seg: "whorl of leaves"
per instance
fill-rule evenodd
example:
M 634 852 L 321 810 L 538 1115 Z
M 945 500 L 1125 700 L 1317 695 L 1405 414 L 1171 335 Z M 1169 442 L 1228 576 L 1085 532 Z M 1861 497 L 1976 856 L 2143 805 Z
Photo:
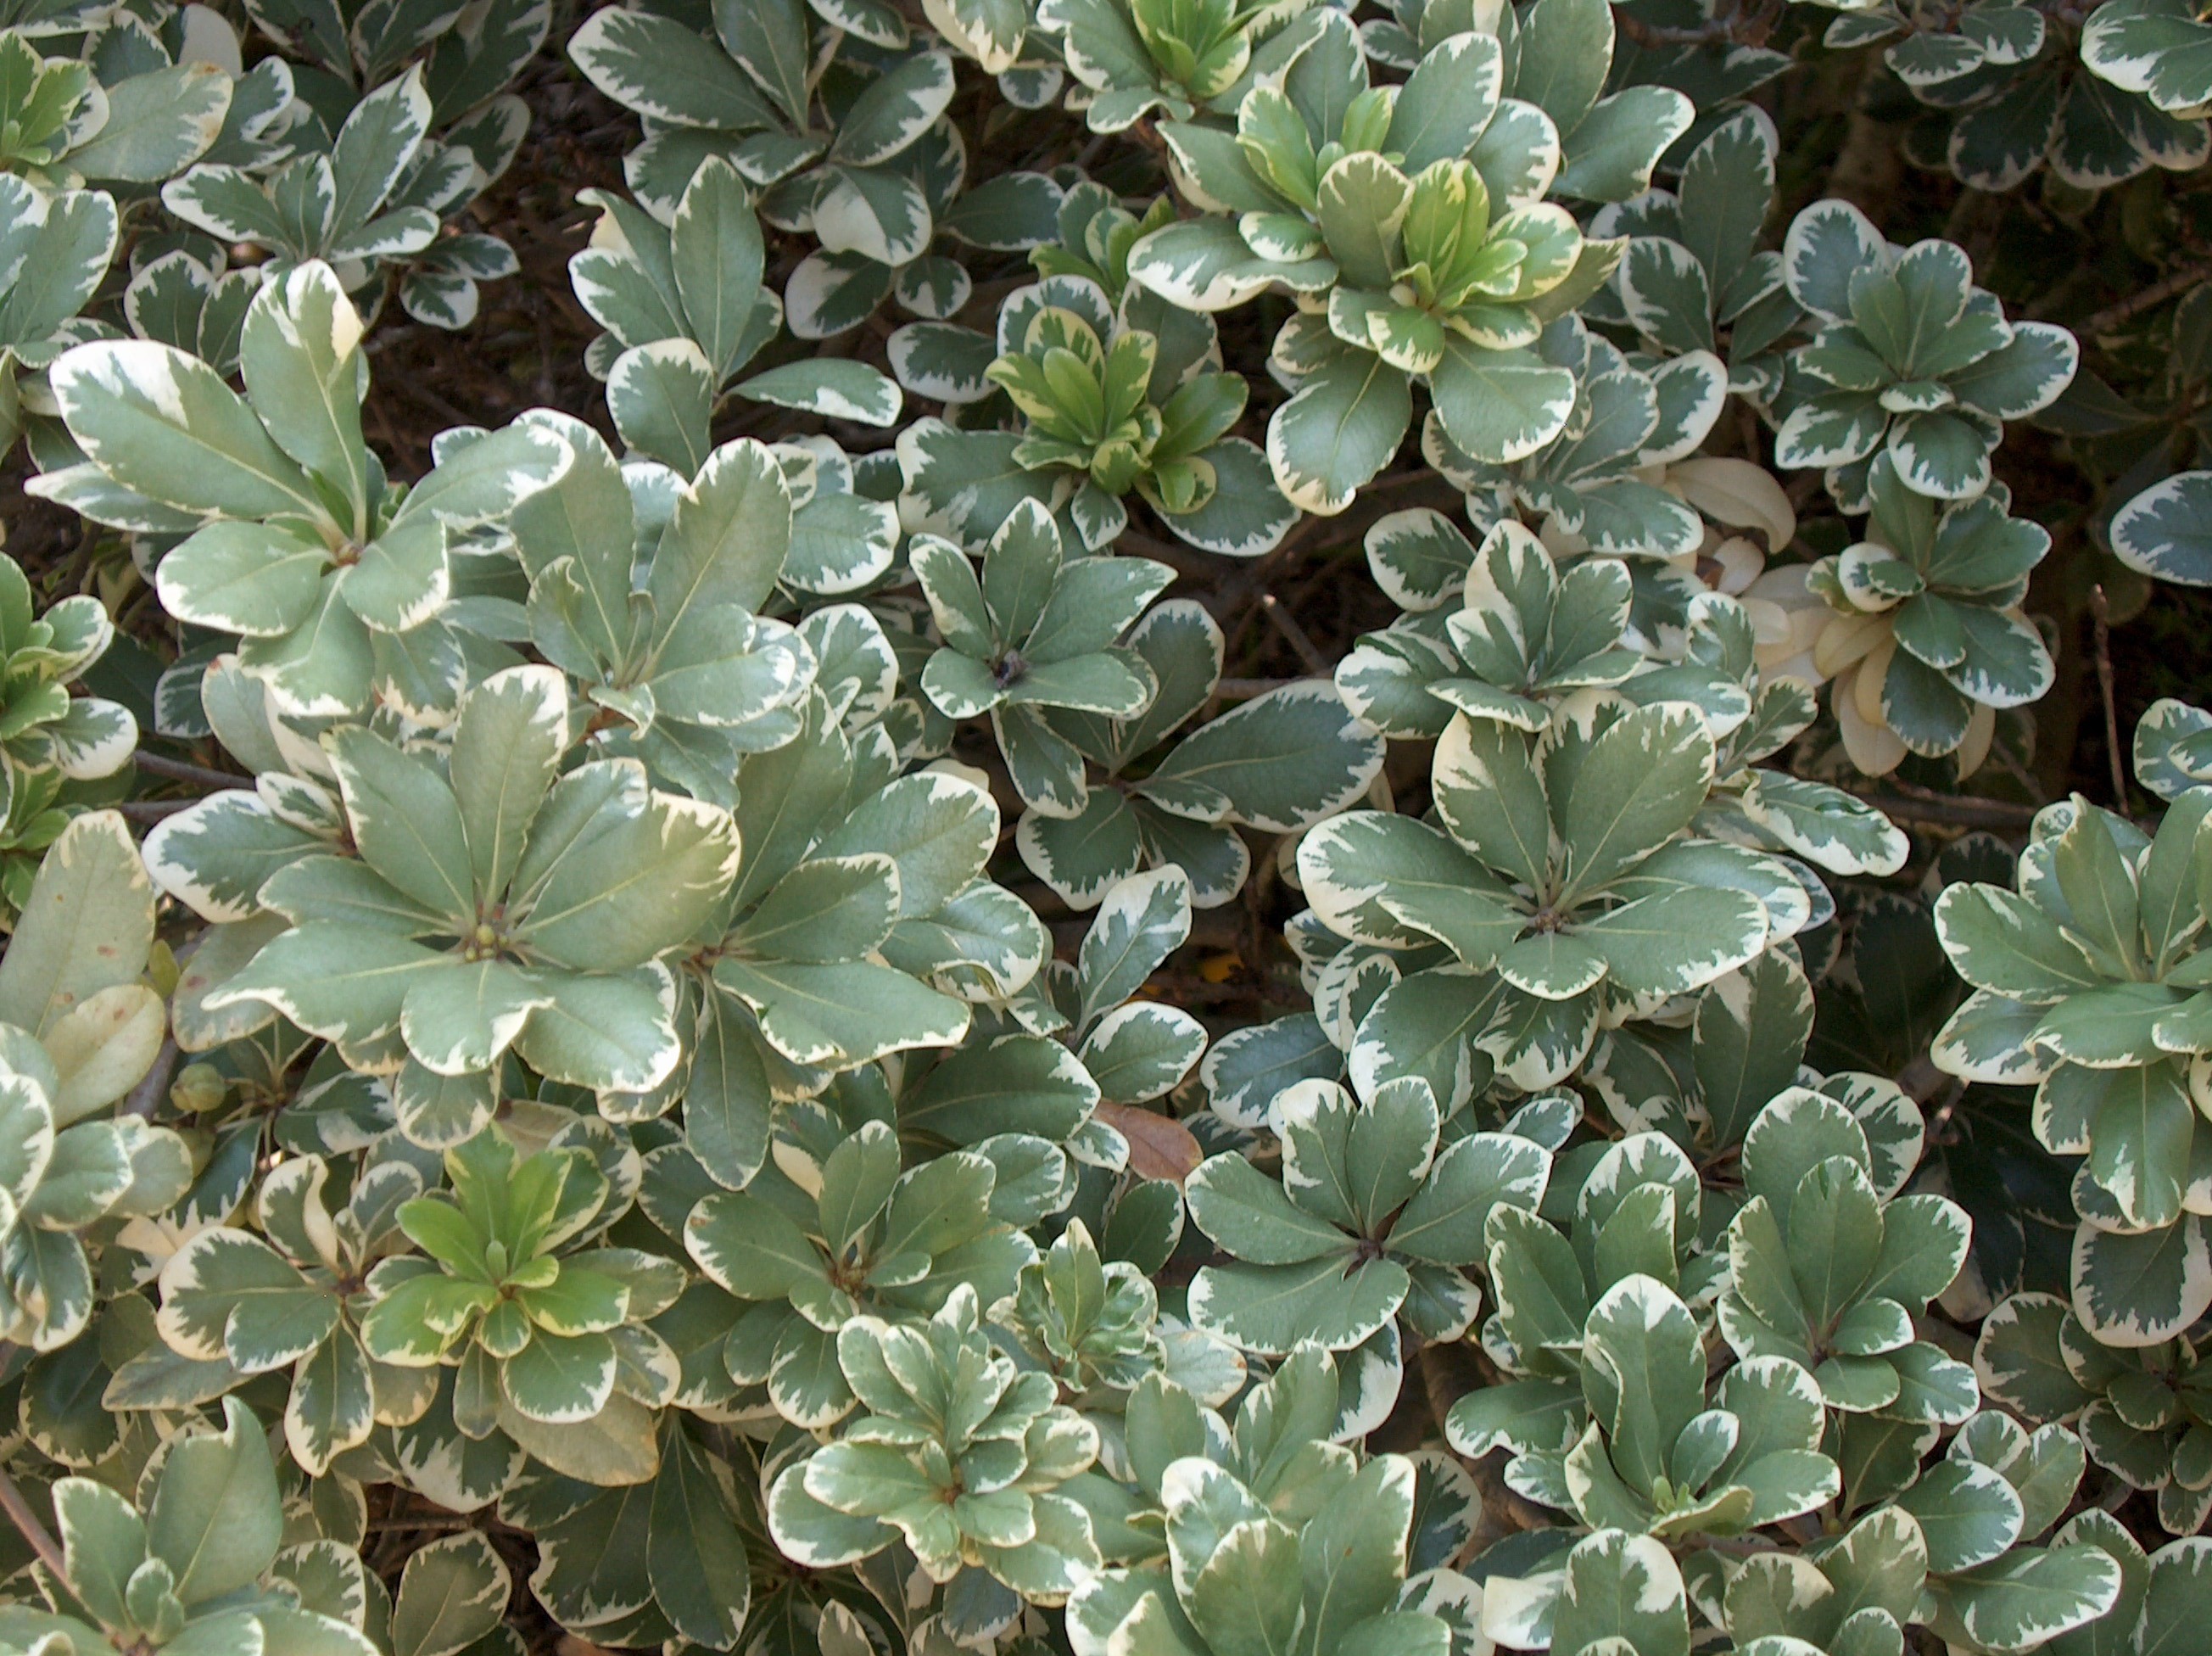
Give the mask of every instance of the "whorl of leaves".
M 584 1648 L 779 1656 L 2192 1656 L 2212 1619 L 2212 713 L 2151 695 L 2124 753 L 2110 630 L 2212 580 L 2210 25 L 2182 0 L 2040 4 L 1697 0 L 20 0 L 0 7 L 0 435 L 28 535 L 0 563 L 1 1656 L 537 1656 Z M 420 432 L 404 340 L 477 346 L 537 332 L 544 406 Z

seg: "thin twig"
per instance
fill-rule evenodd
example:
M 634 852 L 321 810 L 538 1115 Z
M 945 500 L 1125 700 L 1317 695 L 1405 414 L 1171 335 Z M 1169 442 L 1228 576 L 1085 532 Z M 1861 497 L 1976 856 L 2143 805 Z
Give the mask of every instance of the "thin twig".
M 1955 1141 L 1947 1133 L 1949 1125 L 1965 1096 L 1965 1082 L 1957 1077 L 1945 1076 L 1943 1085 L 1925 1094 L 1913 1093 L 1914 1101 L 1924 1110 L 1930 1102 L 1940 1097 L 1942 1101 L 1929 1117 L 1924 1135 L 1925 1142 L 1931 1144 L 1948 1144 Z
M 2117 711 L 2114 669 L 2111 654 L 2109 605 L 2103 586 L 2100 583 L 2092 586 L 2091 602 L 2094 662 L 2101 701 L 2109 765 L 2116 807 L 2124 816 L 2128 812 L 2128 796 Z
M 0 1468 L 0 1507 L 58 1580 L 67 1581 L 67 1573 L 63 1552 L 3 1466 Z
M 1895 1075 L 1896 1084 L 1917 1103 L 1924 1105 L 1949 1084 L 1953 1078 L 1936 1068 L 1930 1057 L 1922 1054 Z
M 1282 606 L 1273 594 L 1265 594 L 1260 600 L 1260 609 L 1312 673 L 1324 678 L 1333 676 L 1333 665 L 1295 618 Z
M 2106 332 L 2212 277 L 2212 261 L 2205 261 L 2181 270 L 2091 315 L 2075 328 L 2077 337 L 2092 337 Z
M 1130 529 L 1115 539 L 1115 550 L 1134 553 L 1168 565 L 1180 575 L 1211 587 L 1218 583 L 1222 575 L 1221 560 L 1182 545 L 1151 536 L 1139 530 Z
M 137 768 L 149 775 L 218 789 L 239 788 L 251 786 L 251 778 L 163 757 L 141 749 L 133 756 Z
M 118 1117 L 151 1117 L 168 1088 L 181 1052 L 173 1038 L 166 1036 L 152 1065 L 117 1111 Z
M 1934 825 L 2017 832 L 2026 830 L 2033 821 L 2037 807 L 2008 801 L 1971 798 L 1921 797 L 1889 794 L 1857 795 L 1863 802 L 1894 819 Z
M 129 820 L 152 823 L 186 810 L 202 802 L 200 798 L 125 801 L 114 807 Z

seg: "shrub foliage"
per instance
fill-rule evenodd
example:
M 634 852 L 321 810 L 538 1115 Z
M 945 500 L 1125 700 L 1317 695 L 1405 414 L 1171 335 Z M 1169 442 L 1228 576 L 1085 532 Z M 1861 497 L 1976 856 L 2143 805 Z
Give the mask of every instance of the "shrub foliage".
M 2160 695 L 2122 742 L 2109 629 L 2212 582 L 2210 25 L 2182 0 L 1935 6 L 1911 0 L 638 0 L 599 9 L 532 0 L 15 0 L 0 9 L 0 435 L 36 550 L 0 567 L 0 1653 L 20 1656 L 527 1656 L 558 1650 L 1010 1656 L 2188 1656 L 2212 1621 L 2212 714 Z M 580 361 L 537 366 L 589 395 L 417 435 L 392 340 L 470 331 L 523 269 L 507 175 L 545 119 L 619 132 L 599 179 L 556 178 Z

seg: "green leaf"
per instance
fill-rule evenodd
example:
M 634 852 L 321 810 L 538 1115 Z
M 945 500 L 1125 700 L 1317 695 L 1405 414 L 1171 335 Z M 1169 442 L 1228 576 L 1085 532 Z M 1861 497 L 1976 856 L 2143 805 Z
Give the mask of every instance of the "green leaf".
M 171 1257 L 162 1271 L 161 1335 L 174 1349 L 201 1361 L 227 1359 L 244 1373 L 257 1373 L 292 1362 L 319 1346 L 338 1322 L 338 1303 L 333 1294 L 308 1282 L 299 1269 L 250 1233 L 218 1227 L 202 1232 Z
M 1664 1286 L 1649 1276 L 1631 1275 L 1612 1287 L 1592 1309 L 1584 1332 L 1583 1390 L 1594 1416 L 1607 1428 L 1607 1444 L 1613 1463 L 1636 1489 L 1649 1489 L 1667 1475 L 1678 1438 L 1705 1404 L 1705 1360 L 1695 1323 L 1686 1306 Z
M 335 1041 L 368 1043 L 396 1031 L 406 989 L 438 956 L 405 938 L 364 933 L 349 924 L 315 922 L 284 932 L 261 949 L 252 962 L 204 1002 L 213 1011 L 252 1000 L 274 1007 L 304 1028 Z
M 358 538 L 368 531 L 368 462 L 361 432 L 360 318 L 328 266 L 313 261 L 264 286 L 247 314 L 240 338 L 240 365 L 253 408 L 279 446 L 301 466 L 335 488 L 351 508 L 351 521 L 341 526 Z
M 1405 1571 L 1404 1554 L 1415 1509 L 1415 1464 L 1400 1456 L 1384 1455 L 1370 1461 L 1313 1516 L 1300 1537 L 1300 1570 L 1308 1628 L 1318 1648 L 1340 1648 L 1363 1623 L 1395 1606 Z
M 716 1282 L 741 1298 L 775 1299 L 827 1278 L 822 1255 L 794 1222 L 757 1197 L 738 1193 L 709 1197 L 694 1209 L 685 1227 L 685 1242 L 693 1257 Z
M 187 1607 L 249 1586 L 258 1580 L 277 1554 L 283 1527 L 275 1471 L 265 1439 L 252 1414 L 234 1398 L 225 1398 L 223 1431 L 185 1436 L 171 1446 L 145 1515 L 149 1550 L 173 1572 L 178 1599 Z
M 1632 240 L 1620 265 L 1620 277 L 1625 309 L 1641 332 L 1662 344 L 1690 350 L 1712 348 L 1711 314 L 1713 303 L 1707 269 L 1688 248 L 1665 236 L 1638 236 Z
M 591 1420 L 608 1405 L 617 1367 L 614 1344 L 604 1332 L 562 1336 L 539 1329 L 522 1351 L 505 1360 L 501 1371 L 502 1392 L 514 1410 L 528 1419 L 552 1426 Z
M 933 915 L 975 881 L 995 845 L 1000 830 L 1000 815 L 988 792 L 970 782 L 940 771 L 903 776 L 863 799 L 811 854 L 819 858 L 877 853 L 890 855 L 898 865 L 901 917 Z
M 896 382 L 865 364 L 830 360 L 795 362 L 747 378 L 736 387 L 738 393 L 757 400 L 884 429 L 896 425 L 902 405 L 902 393 Z
M 1442 360 L 1430 371 L 1429 382 L 1438 419 L 1454 444 L 1474 459 L 1491 464 L 1508 464 L 1527 458 L 1553 440 L 1565 429 L 1575 403 L 1575 379 L 1568 370 L 1537 362 L 1526 352 L 1487 350 L 1452 334 L 1446 334 Z
M 1338 265 L 1342 282 L 1353 287 L 1370 289 L 1388 288 L 1398 266 L 1397 234 L 1407 211 L 1411 190 L 1407 174 L 1377 153 L 1355 153 L 1331 165 L 1319 180 L 1316 217 L 1330 253 Z
M 905 973 L 867 960 L 825 963 L 725 960 L 716 966 L 715 981 L 751 1007 L 769 1044 L 791 1061 L 845 1066 L 868 1062 L 888 1052 L 958 1040 L 968 1028 L 969 1015 L 966 1007 L 916 982 Z
M 114 1490 L 88 1479 L 67 1476 L 57 1482 L 53 1490 L 54 1514 L 67 1568 L 68 1584 L 76 1598 L 103 1625 L 127 1626 L 126 1584 L 147 1558 L 147 1531 L 138 1513 Z
M 456 725 L 449 772 L 477 892 L 488 895 L 504 892 L 520 860 L 532 820 L 555 779 L 568 739 L 568 697 L 565 681 L 550 668 L 521 667 L 495 674 L 469 694 Z
M 1764 905 L 1748 892 L 1685 887 L 1638 899 L 1576 925 L 1571 940 L 1595 948 L 1601 957 L 1606 977 L 1629 994 L 1656 996 L 1686 993 L 1751 962 L 1765 946 L 1768 937 L 1768 916 Z
M 476 920 L 477 900 L 466 832 L 453 792 L 434 770 L 374 734 L 357 728 L 340 732 L 332 756 L 353 835 L 365 861 L 395 887 L 461 928 Z
M 482 1533 L 465 1531 L 438 1538 L 416 1549 L 409 1556 L 392 1610 L 391 1640 L 394 1656 L 455 1656 L 501 1625 L 512 1584 L 506 1565 Z
M 2076 1232 L 2070 1275 L 2076 1312 L 2096 1341 L 2125 1348 L 2151 1346 L 2174 1336 L 2212 1306 L 2212 1249 L 2201 1221 L 2191 1215 L 2173 1226 L 2134 1235 L 2084 1226 Z
M 928 202 L 917 185 L 891 168 L 840 167 L 831 169 L 829 186 L 816 202 L 814 229 L 827 253 L 855 254 L 873 263 L 896 266 L 908 264 L 922 255 L 934 227 Z
M 1638 1656 L 1688 1656 L 1689 1637 L 1686 1593 L 1679 1570 L 1664 1546 L 1655 1539 L 1603 1529 L 1577 1543 L 1565 1560 L 1565 1580 L 1553 1616 L 1553 1645 L 1562 1651 L 1607 1650 L 1603 1641 L 1618 1641 L 1613 1648 L 1635 1651 Z
M 2151 1556 L 2149 1583 L 2142 1613 L 2138 1647 L 2144 1656 L 2177 1656 L 2201 1635 L 2202 1617 L 2212 1609 L 2212 1543 L 2201 1537 L 2188 1537 L 2168 1543 Z
M 1193 1463 L 1182 1462 L 1171 1473 L 1168 1490 L 1170 1548 L 1192 1558 L 1187 1614 L 1210 1647 L 1236 1650 L 1291 1648 L 1298 1619 L 1299 1602 L 1281 1587 L 1298 1565 L 1297 1540 L 1285 1525 L 1261 1521 L 1237 1524 L 1219 1532 L 1206 1495 L 1183 1496 L 1183 1487 L 1197 1481 L 1181 1470 Z M 1156 1615 L 1140 1612 L 1133 1620 L 1137 1634 L 1157 1627 L 1156 1641 L 1171 1650 L 1182 1643 L 1168 1629 L 1164 1610 Z M 1212 1544 L 1190 1541 L 1176 1547 L 1185 1509 L 1195 1514 L 1187 1525 Z
M 708 1647 L 734 1644 L 745 1623 L 750 1590 L 750 1561 L 734 1510 L 712 1462 L 680 1427 L 670 1428 L 653 1492 L 647 1563 L 656 1601 L 683 1633 Z
M 810 859 L 789 871 L 732 936 L 732 947 L 750 957 L 817 962 L 856 960 L 877 948 L 889 935 L 899 912 L 900 893 L 897 864 L 881 853 Z
M 1503 722 L 1461 715 L 1451 720 L 1437 746 L 1433 780 L 1439 814 L 1454 837 L 1491 869 L 1532 889 L 1547 886 L 1552 865 L 1552 826 L 1545 788 L 1522 732 Z
M 1686 828 L 1703 802 L 1715 771 L 1712 740 L 1702 718 L 1680 705 L 1635 709 L 1606 728 L 1591 741 L 1577 763 L 1571 787 L 1554 794 L 1552 810 L 1563 846 L 1563 902 L 1576 894 L 1598 892 Z
M 1310 1014 L 1298 1014 L 1233 1031 L 1212 1044 L 1200 1065 L 1200 1075 L 1212 1109 L 1224 1119 L 1243 1127 L 1261 1125 L 1267 1105 L 1283 1089 L 1306 1079 L 1334 1079 L 1342 1061 L 1334 1044 Z
M 1094 1019 L 1131 997 L 1188 936 L 1191 924 L 1190 881 L 1180 868 L 1171 867 L 1123 879 L 1106 892 L 1080 947 L 1078 971 L 1085 1021 Z
M 1988 1563 L 2002 1556 L 2019 1536 L 2022 1511 L 2019 1496 L 2000 1472 L 1962 1458 L 1948 1458 L 1933 1467 L 1899 1499 L 1899 1505 L 1916 1519 L 1926 1541 L 1930 1572 L 1947 1574 Z
M 1201 1164 L 1186 1183 L 1185 1192 L 1194 1221 L 1220 1245 L 1240 1259 L 1261 1264 L 1295 1264 L 1349 1254 L 1353 1241 L 1335 1226 L 1293 1204 L 1280 1185 L 1234 1153 L 1224 1153 Z
M 612 364 L 608 379 L 608 407 L 625 445 L 688 476 L 698 470 L 707 458 L 715 387 L 711 366 L 696 344 L 684 338 L 656 341 L 623 352 Z
M 936 1066 L 900 1104 L 901 1126 L 906 1131 L 926 1133 L 955 1145 L 972 1144 L 1002 1131 L 1028 1132 L 1056 1142 L 1073 1132 L 1099 1098 L 1098 1089 L 1075 1056 L 1050 1040 L 1017 1033 L 957 1051 Z
M 172 614 L 195 624 L 254 636 L 281 636 L 302 624 L 313 613 L 331 554 L 321 540 L 293 525 L 222 521 L 203 527 L 163 557 L 156 571 L 156 586 L 164 606 Z
M 375 1427 L 374 1380 L 369 1361 L 353 1330 L 341 1327 L 295 1370 L 292 1391 L 285 1409 L 286 1441 L 295 1459 L 313 1476 L 322 1476 L 335 1456 L 367 1440 Z
M 1177 814 L 1213 820 L 1224 802 L 1229 819 L 1270 832 L 1293 833 L 1349 805 L 1366 790 L 1381 768 L 1384 746 L 1379 732 L 1349 712 L 1332 683 L 1303 681 L 1269 691 L 1206 723 L 1176 745 L 1145 781 L 1146 795 Z
M 560 778 L 548 795 L 512 884 L 511 907 L 526 910 L 518 932 L 526 947 L 559 965 L 577 971 L 621 971 L 646 962 L 690 938 L 736 872 L 737 834 L 728 813 L 702 803 L 651 790 L 635 762 L 612 760 L 589 763 Z
M 514 964 L 495 959 L 468 961 L 447 959 L 417 974 L 409 985 L 401 1009 L 401 1031 L 415 1059 L 436 1075 L 463 1076 L 488 1068 L 520 1033 L 532 1013 L 551 1003 L 554 995 Z
M 1205 1028 L 1196 1019 L 1177 1008 L 1137 1002 L 1115 1008 L 1099 1021 L 1085 1039 L 1079 1054 L 1104 1099 L 1122 1105 L 1159 1098 L 1178 1086 L 1203 1054 L 1207 1041 Z
M 1632 86 L 1599 100 L 1571 131 L 1565 143 L 1565 163 L 1553 187 L 1558 193 L 1586 200 L 1623 203 L 1647 190 L 1659 158 L 1690 127 L 1697 109 L 1687 97 L 1665 86 Z
M 1388 465 L 1402 442 L 1411 422 L 1412 405 L 1408 377 L 1378 356 L 1343 349 L 1300 381 L 1293 396 L 1270 417 L 1266 451 L 1277 484 L 1294 506 L 1327 516 L 1345 511 L 1358 490 Z
M 2203 508 L 2209 488 L 2212 488 L 2212 472 L 2191 471 L 2172 476 L 2129 499 L 2113 517 L 2111 535 L 2114 555 L 2131 568 L 2154 577 L 2189 586 L 2212 585 L 2212 543 L 2205 539 Z
M 1551 1172 L 1551 1160 L 1542 1148 L 1518 1136 L 1477 1132 L 1447 1146 L 1431 1166 L 1420 1187 L 1399 1213 L 1389 1239 L 1392 1253 L 1443 1265 L 1459 1266 L 1480 1263 L 1484 1257 L 1486 1225 L 1491 1214 L 1503 1206 L 1533 1211 L 1541 1196 Z
M 691 484 L 682 491 L 655 556 L 646 590 L 655 604 L 655 630 L 664 652 L 677 648 L 691 626 L 726 625 L 713 612 L 723 604 L 751 612 L 763 608 L 787 552 L 791 506 L 788 490 L 773 456 L 757 441 L 743 439 L 716 447 Z
M 154 185 L 174 175 L 206 150 L 222 128 L 232 101 L 232 81 L 215 63 L 194 62 L 127 76 L 106 88 L 106 119 L 88 141 L 70 152 L 69 163 L 86 178 Z
M 606 95 L 644 115 L 677 125 L 743 131 L 775 128 L 781 124 L 774 109 L 732 59 L 677 22 L 655 15 L 617 9 L 605 15 L 594 14 L 568 42 L 568 52 L 585 76 Z
M 1303 272 L 1322 273 L 1321 286 L 1334 278 L 1334 267 L 1326 259 L 1286 267 L 1255 255 L 1232 219 L 1209 216 L 1169 224 L 1152 232 L 1131 251 L 1131 277 L 1172 304 L 1204 314 L 1227 310 L 1246 302 L 1277 279 L 1288 279 Z M 1258 206 L 1271 205 L 1255 180 L 1249 182 Z
M 516 1052 L 548 1079 L 597 1091 L 633 1093 L 653 1089 L 670 1076 L 683 1051 L 671 1023 L 669 983 L 663 969 L 642 968 L 619 975 L 545 971 L 536 975 L 538 985 L 550 997 L 549 1004 L 533 1010 L 516 1040 Z
M 2021 1549 L 1990 1565 L 1960 1574 L 1946 1585 L 1952 1609 L 1970 1636 L 1990 1649 L 2002 1651 L 2031 1650 L 2057 1635 L 2089 1622 L 2111 1609 L 2120 1591 L 2121 1572 L 2113 1560 L 2096 1546 L 2082 1545 L 2048 1549 Z
M 298 466 L 276 446 L 255 415 L 205 363 L 168 347 L 143 340 L 79 345 L 55 363 L 49 378 L 71 435 L 89 458 L 118 484 L 190 513 L 251 519 L 291 512 L 320 520 L 322 510 Z
M 872 167 L 885 162 L 906 149 L 945 111 L 954 93 L 952 59 L 944 52 L 921 52 L 908 58 L 866 86 L 853 103 L 836 136 L 830 153 L 831 161 L 852 167 Z
M 726 161 L 712 155 L 694 174 L 679 202 L 669 231 L 670 269 L 690 336 L 704 354 L 716 387 L 742 365 L 741 350 L 750 335 L 758 304 L 764 251 L 758 224 L 741 180 Z M 634 337 L 626 343 L 641 345 L 651 342 Z
M 1993 886 L 1960 884 L 1945 889 L 1935 909 L 1938 938 L 1959 973 L 1977 987 L 2037 1002 L 2056 1001 L 2072 992 L 2100 985 L 2102 979 L 2080 950 L 2038 906 L 2027 898 Z
M 1207 1266 L 1194 1279 L 1190 1291 L 1191 1318 L 1199 1327 L 1247 1350 L 1263 1355 L 1281 1355 L 1309 1339 L 1334 1350 L 1347 1350 L 1360 1344 L 1389 1323 L 1404 1300 L 1411 1283 L 1404 1268 L 1388 1259 L 1358 1259 L 1349 1250 L 1294 1264 Z
M 134 983 L 144 969 L 154 939 L 153 888 L 121 816 L 103 811 L 77 817 L 55 838 L 40 865 L 0 965 L 0 1021 L 41 1036 L 50 1032 L 77 1007 L 110 988 Z
M 1394 105 L 1386 149 L 1401 156 L 1399 164 L 1407 176 L 1416 175 L 1435 161 L 1462 158 L 1470 152 L 1496 110 L 1503 81 L 1503 58 L 1497 40 L 1482 33 L 1451 34 L 1424 55 L 1400 90 Z
M 1613 32 L 1610 11 L 1587 0 L 1540 0 L 1524 20 L 1518 72 L 1514 82 L 1516 94 L 1542 108 L 1564 132 L 1571 132 L 1589 112 L 1604 84 L 1613 58 Z

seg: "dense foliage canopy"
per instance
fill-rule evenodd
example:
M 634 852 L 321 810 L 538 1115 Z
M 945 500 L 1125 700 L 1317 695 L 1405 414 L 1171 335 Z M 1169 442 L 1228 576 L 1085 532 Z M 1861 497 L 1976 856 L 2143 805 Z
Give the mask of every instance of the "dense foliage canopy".
M 2212 26 L 2188 0 L 0 0 L 0 1656 L 542 1656 L 610 1649 L 833 1656 L 2202 1656 L 2212 1630 Z

